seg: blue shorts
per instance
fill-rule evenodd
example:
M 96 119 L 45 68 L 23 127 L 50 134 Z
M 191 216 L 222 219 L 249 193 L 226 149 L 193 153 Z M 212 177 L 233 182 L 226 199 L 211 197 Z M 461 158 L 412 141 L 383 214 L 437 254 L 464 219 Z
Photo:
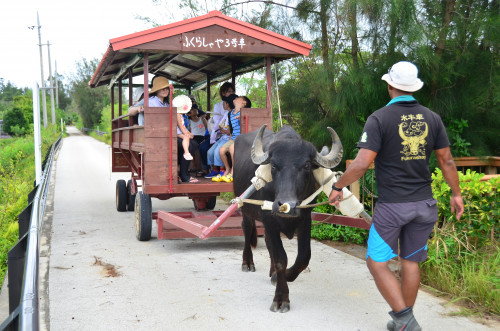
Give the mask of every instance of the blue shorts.
M 397 256 L 399 243 L 399 256 L 404 259 L 416 262 L 424 261 L 427 257 L 427 241 L 436 221 L 438 216 L 437 201 L 433 199 L 414 202 L 400 203 L 377 203 L 375 209 L 371 227 L 369 234 L 367 256 L 377 262 L 385 262 Z

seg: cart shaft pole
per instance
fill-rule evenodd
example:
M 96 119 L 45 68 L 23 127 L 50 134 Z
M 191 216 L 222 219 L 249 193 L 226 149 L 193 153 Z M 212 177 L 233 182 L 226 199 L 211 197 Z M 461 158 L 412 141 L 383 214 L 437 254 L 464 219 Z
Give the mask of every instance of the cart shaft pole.
M 229 206 L 210 226 L 205 228 L 202 232 L 200 238 L 202 239 L 206 239 L 224 223 L 238 208 L 238 204 L 239 203 L 235 202 Z M 249 197 L 257 190 L 255 188 L 252 184 L 248 189 L 244 191 L 240 197 L 241 199 L 245 199 Z

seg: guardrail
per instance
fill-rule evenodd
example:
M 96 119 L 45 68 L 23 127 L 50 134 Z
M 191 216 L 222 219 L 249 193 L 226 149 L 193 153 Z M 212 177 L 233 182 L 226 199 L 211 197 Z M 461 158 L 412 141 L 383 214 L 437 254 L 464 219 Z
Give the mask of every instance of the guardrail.
M 17 243 L 8 253 L 9 315 L 5 321 L 0 325 L 0 330 L 39 330 L 38 282 L 39 268 L 39 244 L 47 195 L 55 153 L 58 149 L 62 140 L 62 134 L 52 145 L 46 156 L 42 166 L 43 171 L 39 185 L 34 188 L 28 195 L 28 206 L 18 215 L 19 229 L 19 238 Z
M 81 131 L 85 133 L 90 132 L 92 131 L 101 136 L 106 135 L 104 134 L 109 134 L 109 133 L 104 131 L 100 131 L 99 128 L 97 130 L 93 129 L 86 128 L 82 127 Z

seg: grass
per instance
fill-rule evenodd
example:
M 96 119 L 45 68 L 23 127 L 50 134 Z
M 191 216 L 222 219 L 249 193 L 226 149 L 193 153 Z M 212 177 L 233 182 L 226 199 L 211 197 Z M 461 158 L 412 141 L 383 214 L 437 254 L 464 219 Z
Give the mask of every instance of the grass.
M 35 179 L 34 148 L 33 136 L 28 135 L 24 137 L 4 139 L 0 140 L 0 247 L 0 286 L 2 285 L 7 268 L 7 253 L 14 246 L 17 241 L 18 235 L 18 224 L 17 220 L 18 216 L 28 204 L 27 198 L 30 191 L 34 188 L 33 184 Z M 42 157 L 45 156 L 50 146 L 58 137 L 57 127 L 50 126 L 42 131 Z
M 421 264 L 422 276 L 423 283 L 448 294 L 452 301 L 465 306 L 471 313 L 480 314 L 487 313 L 500 317 L 500 249 L 498 241 L 493 241 L 482 244 L 471 242 L 466 233 L 458 231 L 451 225 L 435 228 L 433 236 L 429 242 L 428 259 Z
M 220 194 L 220 198 L 225 201 L 225 202 L 230 203 L 231 200 L 235 198 L 235 196 L 233 192 L 221 192 Z
M 92 131 L 88 133 L 88 136 L 93 137 L 93 138 L 102 142 L 106 144 L 111 145 L 111 135 L 109 134 L 102 135 L 102 136 L 97 134 L 97 133 Z

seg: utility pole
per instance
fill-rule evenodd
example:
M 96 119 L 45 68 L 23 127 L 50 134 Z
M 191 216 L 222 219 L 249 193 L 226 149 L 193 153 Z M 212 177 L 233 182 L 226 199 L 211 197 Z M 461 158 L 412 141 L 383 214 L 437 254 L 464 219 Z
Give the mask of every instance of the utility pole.
M 47 41 L 48 53 L 49 69 L 50 87 L 51 107 L 51 120 L 52 126 L 56 124 L 55 112 L 54 93 L 54 87 L 52 74 L 51 65 L 50 49 L 50 45 L 49 41 Z
M 42 50 L 41 33 L 41 26 L 40 24 L 38 12 L 37 13 L 37 22 L 39 42 L 40 58 L 41 77 L 42 93 L 43 118 L 43 124 L 46 129 L 47 125 L 47 111 L 46 104 L 45 85 L 44 81 L 43 64 Z
M 58 94 L 58 90 L 57 67 L 57 61 L 55 61 L 55 73 L 54 75 L 56 79 L 55 80 L 55 93 L 56 103 L 56 107 L 59 108 L 59 101 Z
M 41 147 L 41 142 L 40 119 L 40 111 L 39 92 L 39 88 L 37 82 L 34 82 L 33 89 L 33 110 L 34 138 L 35 160 L 35 172 L 36 176 L 35 178 L 37 186 L 39 184 L 42 176 Z

